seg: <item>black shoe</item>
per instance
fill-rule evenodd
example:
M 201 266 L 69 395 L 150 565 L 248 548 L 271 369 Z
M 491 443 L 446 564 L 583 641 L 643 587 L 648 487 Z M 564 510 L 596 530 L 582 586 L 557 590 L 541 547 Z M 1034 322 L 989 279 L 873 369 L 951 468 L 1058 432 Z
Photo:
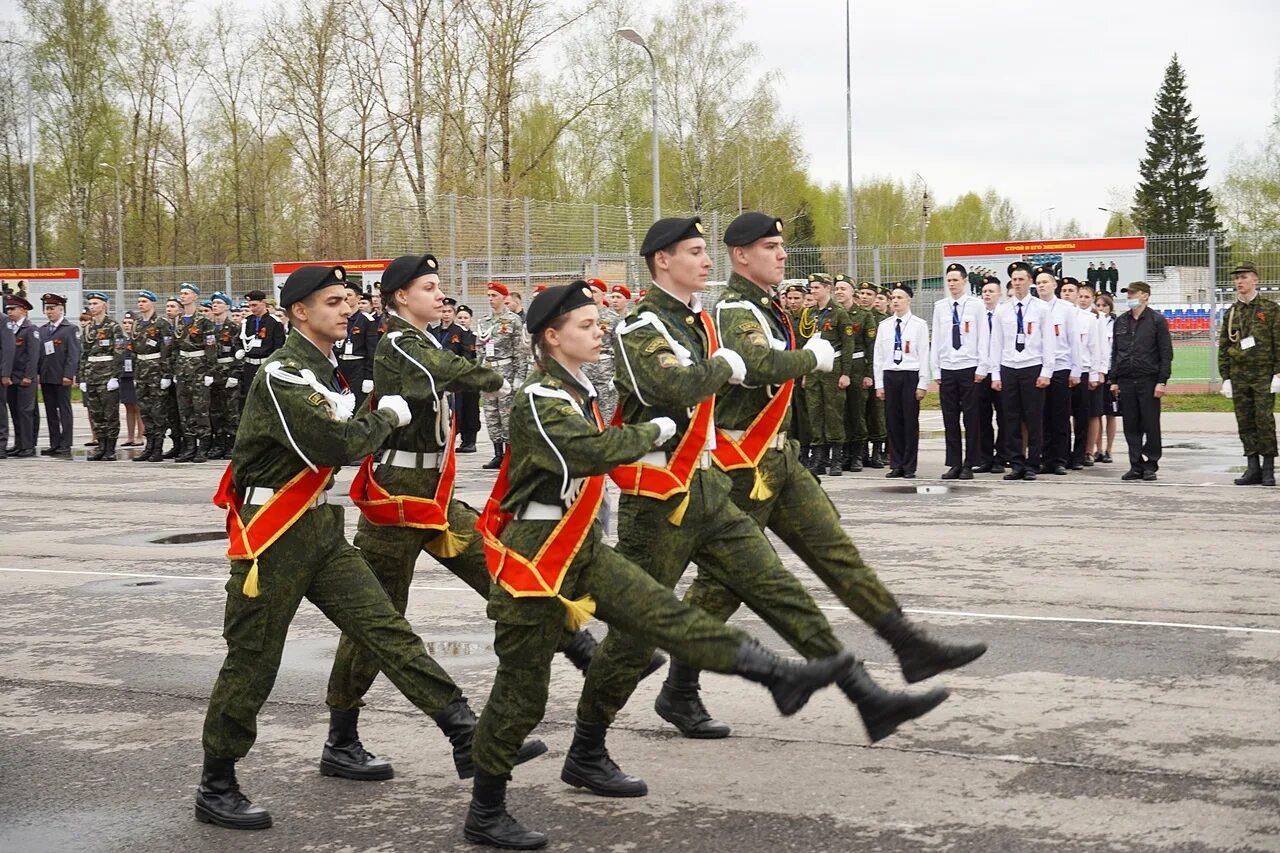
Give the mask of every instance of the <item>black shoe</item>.
M 488 462 L 483 465 L 481 469 L 490 470 L 496 470 L 500 469 L 503 461 L 504 453 L 504 442 L 493 442 L 494 452 L 494 457 Z
M 600 796 L 616 798 L 642 797 L 648 794 L 647 784 L 641 779 L 624 773 L 611 758 L 605 745 L 605 739 L 608 727 L 607 723 L 588 723 L 578 718 L 575 728 L 574 737 L 565 760 L 561 775 L 562 781 L 572 786 L 585 789 Z
M 915 479 L 917 475 L 915 471 L 909 471 L 903 470 L 902 477 L 906 479 Z
M 1022 479 L 1026 481 L 1036 481 L 1038 474 L 1033 470 L 1027 469 L 1023 475 Z
M 1002 479 L 1007 481 L 1023 480 L 1028 472 L 1024 469 L 1013 469 L 1008 473 L 1004 474 Z
M 677 660 L 671 663 L 667 677 L 655 702 L 654 708 L 658 715 L 676 727 L 684 737 L 695 739 L 719 739 L 728 737 L 731 731 L 730 726 L 711 717 L 700 699 L 699 671 Z
M 949 643 L 932 638 L 922 629 L 910 622 L 900 610 L 895 610 L 882 619 L 877 632 L 891 647 L 898 658 L 905 680 L 909 683 L 916 683 L 935 676 L 945 671 L 962 667 L 982 656 L 988 648 L 983 642 L 959 644 Z
M 980 473 L 982 474 L 991 473 L 996 466 L 993 462 L 987 461 L 971 469 L 971 473 Z
M 357 728 L 359 709 L 342 710 L 330 707 L 330 726 L 328 739 L 324 746 L 320 763 L 320 771 L 322 775 L 365 781 L 388 780 L 394 777 L 393 767 L 387 759 L 379 758 L 365 749 L 359 738 Z
M 183 436 L 181 440 L 181 447 L 178 454 L 174 457 L 174 461 L 178 463 L 188 463 L 192 461 L 196 451 L 196 439 L 192 437 Z
M 1157 473 L 1154 471 L 1144 471 L 1141 478 L 1145 481 L 1157 481 Z
M 57 455 L 57 448 L 45 448 L 40 451 L 40 456 L 52 456 Z
M 962 467 L 957 479 L 962 480 L 973 480 L 973 469 Z
M 70 447 L 55 448 L 50 456 L 59 457 L 72 457 L 72 451 Z
M 1274 469 L 1275 457 L 1271 456 L 1264 456 L 1262 459 L 1262 476 L 1261 485 L 1267 487 L 1274 487 L 1276 484 Z
M 8 459 L 8 454 L 6 448 L 0 446 L 0 459 Z
M 1070 464 L 1069 469 L 1077 471 L 1081 470 L 1085 467 L 1085 463 L 1081 461 L 1074 461 Z
M 206 463 L 209 459 L 207 452 L 210 440 L 209 438 L 193 439 L 194 452 L 189 461 L 193 463 Z
M 1101 457 L 1098 461 L 1105 464 L 1110 464 L 1114 462 L 1112 456 L 1109 452 L 1100 454 Z
M 1247 468 L 1243 476 L 1234 480 L 1234 484 L 1239 486 L 1258 485 L 1262 484 L 1262 472 L 1259 456 L 1250 454 L 1247 458 Z
M 473 794 L 464 825 L 464 837 L 471 842 L 507 849 L 522 850 L 540 849 L 547 844 L 547 835 L 526 829 L 506 811 L 505 802 L 506 786 L 510 776 L 494 776 L 478 773 L 473 784 Z
M 462 454 L 473 454 L 477 452 L 476 443 L 473 441 L 461 443 L 455 453 Z
M 459 698 L 450 703 L 441 713 L 432 718 L 450 741 L 453 747 L 453 758 L 456 770 L 460 779 L 472 778 L 476 772 L 471 755 L 471 750 L 477 719 L 465 698 Z M 516 764 L 520 764 L 546 753 L 547 747 L 541 740 L 529 739 L 521 746 L 517 753 Z
M 234 769 L 235 760 L 215 758 L 205 755 L 201 781 L 195 800 L 195 817 L 197 821 L 232 829 L 252 830 L 269 828 L 272 824 L 271 816 L 263 807 L 254 805 L 241 791 L 237 782 Z
M 1094 467 L 1095 463 L 1093 456 L 1087 454 L 1080 463 L 1081 467 L 1085 468 L 1090 467 Z
M 871 743 L 875 743 L 891 735 L 904 723 L 928 713 L 948 698 L 949 693 L 945 688 L 937 687 L 924 694 L 886 691 L 874 682 L 863 666 L 859 662 L 836 682 L 858 708 Z
M 17 451 L 15 455 L 16 458 L 33 458 L 37 455 L 34 448 L 25 448 Z M 115 459 L 113 455 L 111 459 Z
M 947 470 L 947 471 L 940 475 L 939 479 L 946 480 L 951 480 L 958 479 L 961 470 L 961 466 L 953 466 Z
M 89 441 L 85 442 L 83 446 L 88 447 L 96 447 L 100 444 L 96 439 L 92 439 Z
M 885 474 L 885 478 L 901 478 L 905 476 L 905 470 L 898 468 L 893 468 Z
M 1141 479 L 1143 478 L 1143 472 L 1131 469 L 1121 476 L 1121 481 L 1133 481 Z
M 1069 473 L 1067 467 L 1060 463 L 1056 463 L 1049 469 L 1048 473 L 1059 476 L 1065 476 Z
M 802 664 L 797 664 L 784 660 L 755 641 L 751 640 L 739 647 L 733 673 L 768 687 L 779 711 L 784 716 L 793 715 L 805 706 L 814 692 L 830 684 L 848 672 L 855 662 L 851 654 L 844 652 Z

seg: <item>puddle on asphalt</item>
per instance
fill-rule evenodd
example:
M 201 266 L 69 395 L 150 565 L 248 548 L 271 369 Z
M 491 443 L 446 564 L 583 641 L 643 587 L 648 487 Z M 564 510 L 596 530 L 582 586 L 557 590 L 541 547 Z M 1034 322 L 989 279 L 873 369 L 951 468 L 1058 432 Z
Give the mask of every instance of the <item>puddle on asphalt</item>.
M 454 658 L 493 653 L 493 646 L 491 642 L 456 640 L 435 640 L 423 638 L 427 652 L 434 658 Z
M 216 541 L 225 539 L 227 533 L 223 530 L 206 530 L 164 535 L 147 540 L 150 544 L 174 545 L 198 543 Z
M 983 486 L 923 484 L 916 485 L 896 485 L 875 487 L 879 490 L 891 494 L 896 494 L 933 497 L 948 496 L 962 496 L 968 494 L 978 494 L 986 492 L 988 488 Z
M 81 585 L 73 591 L 77 593 L 97 595 L 143 595 L 157 593 L 166 593 L 197 589 L 219 589 L 217 584 L 222 578 L 212 578 L 208 581 L 195 580 L 187 578 L 148 578 L 124 577 L 92 581 Z

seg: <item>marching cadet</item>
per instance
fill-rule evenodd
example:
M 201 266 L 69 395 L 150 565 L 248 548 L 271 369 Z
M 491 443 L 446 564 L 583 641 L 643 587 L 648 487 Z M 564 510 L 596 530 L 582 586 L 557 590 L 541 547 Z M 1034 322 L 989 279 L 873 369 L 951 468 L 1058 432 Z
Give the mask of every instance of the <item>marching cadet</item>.
M 209 459 L 225 459 L 230 457 L 235 438 L 241 408 L 238 388 L 243 367 L 235 357 L 241 346 L 239 325 L 230 318 L 231 297 L 220 291 L 211 295 L 211 319 L 217 344 L 215 363 L 214 383 L 210 388 L 211 445 L 207 455 Z
M 82 345 L 80 331 L 65 316 L 66 296 L 54 293 L 45 293 L 41 300 L 48 322 L 41 331 L 40 391 L 44 401 L 45 415 L 49 433 L 49 448 L 41 451 L 42 455 L 70 457 L 74 430 L 71 391 L 79 364 Z
M 167 393 L 172 383 L 174 331 L 168 320 L 158 315 L 156 309 L 158 298 L 153 291 L 145 289 L 139 291 L 137 303 L 138 313 L 128 345 L 128 350 L 133 361 L 135 387 L 146 440 L 144 450 L 134 457 L 134 462 L 163 462 L 163 438 L 167 427 Z
M 1112 369 L 1112 392 L 1119 396 L 1131 468 L 1120 479 L 1152 481 L 1157 479 L 1158 462 L 1162 455 L 1160 416 L 1161 403 L 1172 368 L 1173 348 L 1167 321 L 1161 313 L 1147 307 L 1151 289 L 1145 281 L 1131 282 L 1122 292 L 1128 295 L 1129 310 L 1117 318 L 1114 329 Z
M 538 849 L 547 843 L 545 834 L 527 830 L 505 810 L 505 791 L 520 746 L 545 713 L 551 658 L 569 620 L 586 619 L 585 605 L 611 626 L 601 653 L 623 632 L 640 645 L 665 647 L 704 669 L 735 674 L 768 687 L 780 712 L 788 716 L 803 706 L 814 691 L 848 672 L 853 659 L 835 649 L 828 658 L 801 666 L 781 660 L 737 628 L 732 628 L 677 600 L 669 589 L 603 542 L 602 526 L 595 523 L 603 500 L 605 475 L 617 466 L 639 462 L 674 438 L 677 427 L 672 418 L 632 413 L 625 427 L 606 429 L 583 366 L 597 357 L 603 336 L 589 286 L 580 281 L 547 289 L 531 302 L 527 323 L 538 364 L 518 396 L 511 420 L 511 446 L 480 522 L 495 582 L 490 593 L 489 616 L 497 621 L 494 643 L 500 666 L 479 723 L 473 755 L 477 775 L 463 833 L 473 842 L 512 849 Z M 603 746 L 604 726 L 590 727 L 580 718 L 563 779 L 580 769 L 622 776 Z M 692 368 L 718 385 L 729 376 L 730 360 L 712 359 Z M 692 344 L 693 329 L 677 327 L 671 331 Z M 599 658 L 588 671 L 588 681 L 597 673 Z M 644 794 L 642 783 L 628 795 Z M 627 343 L 619 340 L 619 358 Z
M 842 456 L 845 439 L 844 423 L 845 395 L 850 383 L 853 324 L 848 314 L 832 300 L 832 278 L 822 272 L 809 275 L 809 287 L 816 300 L 814 308 L 809 311 L 807 321 L 812 337 L 820 337 L 831 344 L 836 356 L 835 366 L 832 372 L 806 377 L 805 384 L 811 440 L 816 458 L 813 468 L 829 476 L 841 476 L 843 472 Z
M 985 369 L 979 367 L 979 372 L 990 377 L 992 390 L 1000 394 L 1003 411 L 1001 434 L 1004 439 L 1003 458 L 1012 467 L 1003 480 L 1035 480 L 1041 464 L 1044 423 L 1044 391 L 1049 385 L 1054 371 L 1055 347 L 1046 327 L 1052 323 L 1045 301 L 1030 295 L 1031 266 L 1024 261 L 1015 261 L 1008 266 L 1007 272 L 1010 277 L 1011 297 L 996 309 Z M 1025 450 L 1023 442 L 1023 428 L 1027 435 Z
M 88 461 L 116 461 L 115 449 L 120 427 L 120 409 L 119 380 L 123 372 L 125 352 L 125 335 L 119 324 L 107 315 L 108 295 L 101 291 L 90 291 L 85 294 L 87 308 L 91 318 L 83 333 L 81 359 L 77 373 L 80 380 L 80 387 L 98 444 L 95 452 L 88 457 Z
M 165 317 L 173 331 L 173 340 L 170 350 L 171 382 L 165 395 L 165 419 L 168 424 L 172 445 L 170 450 L 161 453 L 162 460 L 174 459 L 182 453 L 183 447 L 181 416 L 178 401 L 178 382 L 177 377 L 178 345 L 177 321 L 183 312 L 181 303 L 175 295 L 165 302 Z
M 0 324 L 0 385 L 6 389 L 12 381 L 11 376 L 16 346 L 13 332 L 7 320 Z M 7 400 L 2 400 L 0 404 L 0 459 L 7 459 L 8 455 L 9 423 Z M 7 290 L 3 299 L 8 300 Z
M 282 324 L 270 313 L 265 292 L 261 290 L 254 290 L 246 293 L 247 311 L 239 330 L 239 347 L 235 354 L 236 360 L 241 361 L 239 407 L 242 411 L 250 387 L 260 367 L 267 358 L 283 346 L 286 332 Z
M 485 286 L 491 313 L 477 324 L 477 345 L 483 349 L 483 365 L 499 373 L 513 389 L 519 387 L 527 373 L 528 365 L 525 356 L 527 349 L 523 340 L 522 321 L 505 306 L 510 292 L 506 285 L 492 280 Z M 514 399 L 514 392 L 484 397 L 483 406 L 485 423 L 494 448 L 494 457 L 481 468 L 492 470 L 500 469 L 508 435 L 508 424 Z
M 674 588 L 691 561 L 764 619 L 786 641 L 809 660 L 838 654 L 842 648 L 826 619 L 802 584 L 786 570 L 757 523 L 732 501 L 733 481 L 711 461 L 721 444 L 714 422 L 715 393 L 745 380 L 747 367 L 740 353 L 719 344 L 716 323 L 700 301 L 711 266 L 699 217 L 661 219 L 649 229 L 641 248 L 655 285 L 619 333 L 619 380 L 625 424 L 636 425 L 665 417 L 675 424 L 636 465 L 620 465 L 610 475 L 623 492 L 619 501 L 618 551 L 669 590 Z M 646 795 L 646 782 L 619 769 L 604 745 L 608 728 L 632 694 L 652 657 L 653 641 L 642 632 L 611 630 L 589 668 L 578 708 L 575 732 L 560 778 L 567 783 L 610 798 Z M 944 700 L 945 690 L 919 698 L 885 692 L 857 664 L 837 681 L 858 710 L 872 738 L 879 739 Z M 783 278 L 782 221 L 755 212 L 738 218 L 723 236 L 735 259 L 735 280 L 745 272 L 765 270 L 772 285 Z M 686 719 L 701 705 L 697 697 L 697 661 L 689 661 L 691 677 L 673 675 L 680 683 L 656 709 L 669 721 L 681 720 L 707 737 L 724 737 L 722 723 Z M 835 355 L 829 341 L 815 336 L 803 350 L 785 353 L 782 359 L 793 376 L 834 369 Z M 771 412 L 771 428 L 736 449 L 734 467 L 778 441 L 773 428 L 786 414 L 789 394 L 781 396 Z M 739 286 L 757 288 L 753 303 L 774 312 L 781 309 L 763 288 L 745 281 Z M 756 323 L 744 318 L 725 322 L 726 330 Z
M 1050 383 L 1044 394 L 1044 449 L 1040 472 L 1066 476 L 1071 453 L 1070 392 L 1080 383 L 1080 361 L 1076 329 L 1078 312 L 1075 304 L 1057 297 L 1058 280 L 1053 270 L 1044 266 L 1037 266 L 1031 271 L 1039 296 L 1048 309 L 1049 315 L 1045 327 L 1046 340 L 1054 356 L 1054 368 Z
M 173 324 L 176 344 L 174 375 L 181 426 L 182 450 L 173 460 L 180 463 L 206 463 L 210 439 L 210 393 L 216 371 L 217 341 L 212 322 L 205 316 L 196 313 L 196 301 L 201 291 L 196 285 L 184 282 L 179 289 L 180 312 Z
M 1003 288 L 998 277 L 994 275 L 986 275 L 983 280 L 981 291 L 982 312 L 979 322 L 979 342 L 978 346 L 979 362 L 974 380 L 976 385 L 979 442 L 981 463 L 973 467 L 973 473 L 1003 473 L 1006 463 L 1003 454 L 1002 394 L 992 389 L 992 378 L 988 375 L 990 359 L 990 346 L 996 311 L 1000 303 Z
M 15 444 L 5 449 L 7 454 L 12 454 L 17 458 L 35 457 L 36 400 L 40 376 L 41 336 L 38 330 L 27 318 L 32 306 L 25 296 L 11 295 L 4 299 L 5 312 L 14 341 L 13 357 L 10 369 L 2 376 L 5 389 L 5 400 L 13 427 Z
M 875 365 L 875 383 L 877 397 L 885 402 L 890 462 L 886 478 L 915 478 L 918 454 L 920 401 L 926 396 L 929 380 L 929 329 L 924 320 L 910 312 L 913 289 L 903 282 L 894 287 L 891 301 L 892 315 L 881 322 L 877 334 Z
M 615 331 L 622 319 L 622 315 L 613 309 L 610 303 L 609 285 L 600 278 L 586 279 L 588 286 L 592 289 L 599 313 L 599 320 L 603 334 L 600 358 L 584 367 L 584 371 L 597 392 L 597 402 L 606 423 L 611 423 L 614 415 L 618 400 L 614 380 L 614 357 Z
M 1274 461 L 1278 451 L 1274 412 L 1275 394 L 1280 391 L 1280 305 L 1258 294 L 1259 275 L 1256 266 L 1249 261 L 1237 265 L 1231 272 L 1238 299 L 1227 309 L 1221 327 L 1218 349 L 1218 364 L 1222 382 L 1221 393 L 1233 402 L 1238 431 L 1248 463 L 1244 475 L 1234 480 L 1236 485 L 1275 486 Z M 1116 339 L 1120 334 L 1120 319 L 1116 320 Z
M 977 400 L 979 381 L 976 376 L 983 318 L 982 302 L 971 295 L 967 269 L 961 263 L 947 265 L 944 275 L 946 297 L 935 302 L 932 321 L 931 367 L 938 382 L 945 437 L 945 464 L 949 467 L 940 479 L 972 479 L 972 471 L 982 460 Z
M 362 407 L 365 399 L 373 389 L 373 362 L 376 344 L 376 330 L 370 316 L 358 309 L 363 292 L 359 284 L 349 278 L 343 281 L 347 292 L 346 296 L 351 313 L 348 322 L 348 329 L 345 338 L 334 347 L 338 354 L 340 372 L 356 397 L 357 408 Z
M 792 411 L 792 435 L 800 444 L 800 464 L 818 476 L 822 473 L 817 470 L 811 444 L 811 432 L 809 426 L 809 418 L 803 382 L 796 382 L 794 388 L 791 405 Z M 783 308 L 796 335 L 797 347 L 802 347 L 810 338 L 804 334 L 805 330 L 809 331 L 811 337 L 812 330 L 808 328 L 807 311 L 805 300 L 809 295 L 808 283 L 795 282 L 786 286 L 782 295 Z
M 862 472 L 867 435 L 865 415 L 867 396 L 873 385 L 873 372 L 871 368 L 875 336 L 875 331 L 870 313 L 859 304 L 853 279 L 842 273 L 834 277 L 834 292 L 836 301 L 849 315 L 852 326 L 852 334 L 845 343 L 849 349 L 850 383 L 846 391 L 844 422 L 846 438 L 843 454 L 843 471 Z

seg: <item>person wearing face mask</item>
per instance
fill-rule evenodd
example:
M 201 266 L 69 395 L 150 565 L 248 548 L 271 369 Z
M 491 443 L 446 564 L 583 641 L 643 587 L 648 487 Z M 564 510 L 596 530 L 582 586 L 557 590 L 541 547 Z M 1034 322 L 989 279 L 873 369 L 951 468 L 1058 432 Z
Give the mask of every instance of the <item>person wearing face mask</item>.
M 1280 305 L 1258 294 L 1259 274 L 1254 263 L 1246 262 L 1236 266 L 1232 272 L 1237 298 L 1224 315 L 1219 338 L 1218 362 L 1222 383 L 1221 393 L 1233 402 L 1238 431 L 1247 461 L 1245 474 L 1234 481 L 1236 485 L 1275 486 L 1274 463 L 1277 452 L 1277 439 L 1274 415 L 1275 394 L 1280 390 Z
M 1128 311 L 1120 316 L 1115 322 L 1111 366 L 1111 390 L 1119 399 L 1129 458 L 1129 469 L 1120 479 L 1156 481 L 1162 451 L 1160 421 L 1161 403 L 1172 368 L 1173 348 L 1167 321 L 1160 312 L 1148 309 L 1150 285 L 1142 281 L 1134 281 L 1121 291 L 1127 296 Z

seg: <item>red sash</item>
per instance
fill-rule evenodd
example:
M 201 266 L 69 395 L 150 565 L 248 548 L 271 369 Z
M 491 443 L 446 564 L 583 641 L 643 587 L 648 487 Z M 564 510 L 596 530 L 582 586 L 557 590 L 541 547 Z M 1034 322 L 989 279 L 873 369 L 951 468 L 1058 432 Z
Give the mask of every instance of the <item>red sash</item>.
M 395 526 L 434 530 L 448 530 L 447 509 L 453 495 L 456 472 L 456 459 L 454 448 L 456 429 L 456 413 L 452 420 L 438 481 L 433 498 L 407 495 L 392 495 L 376 482 L 373 475 L 374 455 L 365 458 L 350 487 L 349 496 L 370 523 L 381 526 Z

